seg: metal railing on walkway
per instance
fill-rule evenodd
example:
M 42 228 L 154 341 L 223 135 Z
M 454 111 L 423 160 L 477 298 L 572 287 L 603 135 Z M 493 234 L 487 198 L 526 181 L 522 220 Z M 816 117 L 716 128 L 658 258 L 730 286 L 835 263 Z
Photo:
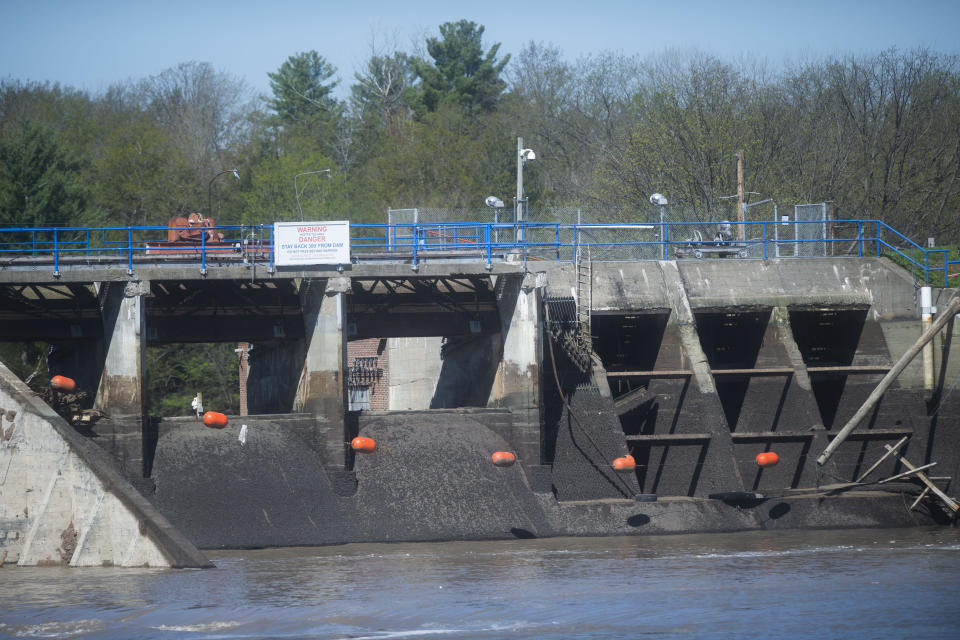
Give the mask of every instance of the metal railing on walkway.
M 960 261 L 956 248 L 925 248 L 882 221 L 872 220 L 801 221 L 728 223 L 674 222 L 631 224 L 610 224 L 447 222 L 383 224 L 354 224 L 350 226 L 351 262 L 384 261 L 410 264 L 415 269 L 425 259 L 483 260 L 489 266 L 498 261 L 574 261 L 578 247 L 589 247 L 593 262 L 616 261 L 723 258 L 748 259 L 804 259 L 830 257 L 889 256 L 916 273 L 924 282 L 944 286 L 960 275 Z M 196 263 L 204 274 L 210 260 L 250 260 L 266 264 L 271 272 L 276 270 L 272 225 L 220 225 L 206 229 L 191 242 L 169 242 L 170 231 L 196 230 L 192 227 L 170 228 L 166 226 L 0 228 L 0 269 L 23 264 L 50 264 L 55 276 L 72 265 L 108 262 L 124 262 L 131 275 L 137 263 L 161 262 Z

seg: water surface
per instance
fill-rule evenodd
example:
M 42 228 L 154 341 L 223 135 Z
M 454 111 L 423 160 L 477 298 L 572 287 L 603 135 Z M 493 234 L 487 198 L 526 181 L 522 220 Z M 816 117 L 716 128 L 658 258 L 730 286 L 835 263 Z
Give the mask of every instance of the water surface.
M 6 567 L 0 570 L 0 637 L 55 638 L 341 638 L 382 640 L 392 638 L 601 638 L 800 637 L 847 638 L 960 637 L 960 530 L 949 528 L 789 532 L 400 544 L 369 544 L 314 548 L 207 552 L 218 568 L 209 570 L 78 569 Z

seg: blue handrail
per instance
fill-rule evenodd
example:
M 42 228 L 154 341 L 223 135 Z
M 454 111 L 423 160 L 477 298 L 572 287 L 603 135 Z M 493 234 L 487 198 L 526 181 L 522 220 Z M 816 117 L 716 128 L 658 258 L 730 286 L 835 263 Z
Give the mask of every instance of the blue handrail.
M 863 258 L 867 244 L 874 243 L 876 256 L 892 253 L 923 274 L 925 281 L 940 280 L 946 287 L 953 270 L 960 271 L 960 260 L 949 260 L 948 249 L 927 249 L 881 220 L 829 220 L 834 229 L 830 237 L 804 237 L 802 225 L 824 225 L 823 221 L 762 221 L 742 223 L 747 231 L 744 239 L 707 240 L 697 232 L 720 223 L 684 222 L 605 224 L 446 222 L 351 225 L 351 248 L 354 261 L 370 258 L 409 261 L 415 269 L 426 255 L 468 251 L 491 266 L 495 259 L 513 254 L 534 260 L 574 260 L 577 246 L 595 246 L 594 260 L 600 251 L 620 252 L 631 248 L 635 259 L 669 259 L 671 255 L 731 253 L 768 259 L 774 246 L 778 257 L 803 258 L 801 247 L 841 246 L 856 249 L 856 255 Z M 268 261 L 270 273 L 276 270 L 272 225 L 220 225 L 213 227 L 177 227 L 173 231 L 190 230 L 196 241 L 168 241 L 170 228 L 163 226 L 94 227 L 28 227 L 0 229 L 0 257 L 51 259 L 54 277 L 73 264 L 124 258 L 129 274 L 133 274 L 136 262 L 157 257 L 198 260 L 201 273 L 206 273 L 210 256 L 253 250 L 253 256 Z M 792 224 L 792 236 L 785 240 L 779 230 Z M 206 234 L 211 232 L 222 235 L 222 239 L 212 240 Z M 791 256 L 780 255 L 785 248 L 793 247 Z M 778 234 L 771 238 L 771 225 L 777 226 Z M 251 245 L 249 239 L 254 236 L 259 239 Z

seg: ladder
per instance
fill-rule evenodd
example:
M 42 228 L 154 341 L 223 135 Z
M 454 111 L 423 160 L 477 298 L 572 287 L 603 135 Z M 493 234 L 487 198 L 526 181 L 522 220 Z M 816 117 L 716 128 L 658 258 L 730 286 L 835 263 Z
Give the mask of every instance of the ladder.
M 575 302 L 576 306 L 576 338 L 577 350 L 589 362 L 589 355 L 592 351 L 592 333 L 591 318 L 592 296 L 592 263 L 589 247 L 586 248 L 586 257 L 584 261 L 584 248 L 577 244 L 575 256 L 576 280 Z

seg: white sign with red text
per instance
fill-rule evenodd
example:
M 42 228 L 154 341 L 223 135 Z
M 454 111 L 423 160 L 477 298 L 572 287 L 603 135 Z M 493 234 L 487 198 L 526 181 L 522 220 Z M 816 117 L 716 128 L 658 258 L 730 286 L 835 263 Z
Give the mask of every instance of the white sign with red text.
M 274 242 L 275 262 L 276 266 L 318 265 L 337 265 L 350 263 L 350 242 L 349 221 L 323 221 L 321 222 L 278 222 L 274 224 Z

